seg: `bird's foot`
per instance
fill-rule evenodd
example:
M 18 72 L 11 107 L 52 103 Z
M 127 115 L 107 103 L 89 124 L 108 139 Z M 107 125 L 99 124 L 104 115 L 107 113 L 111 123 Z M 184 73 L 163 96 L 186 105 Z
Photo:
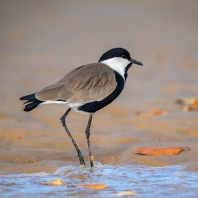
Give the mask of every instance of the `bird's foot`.
M 82 153 L 79 153 L 78 156 L 80 163 L 80 165 L 86 167 L 86 165 L 84 161 L 84 159 Z
M 94 157 L 95 156 L 91 155 L 89 156 L 90 166 L 90 167 L 94 167 Z
M 86 165 L 80 165 L 81 170 L 82 169 L 86 168 Z

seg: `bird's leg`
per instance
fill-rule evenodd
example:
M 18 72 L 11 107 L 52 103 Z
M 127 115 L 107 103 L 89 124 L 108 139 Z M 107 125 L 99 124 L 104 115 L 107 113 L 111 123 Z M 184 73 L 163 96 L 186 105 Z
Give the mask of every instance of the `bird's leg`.
M 90 114 L 89 120 L 87 126 L 85 133 L 86 135 L 87 143 L 89 151 L 89 156 L 90 166 L 93 167 L 94 156 L 93 158 L 92 154 L 91 149 L 89 135 L 90 137 L 90 128 L 92 120 L 93 114 Z
M 79 157 L 80 164 L 86 166 L 84 160 L 83 156 L 79 148 L 78 147 L 77 143 L 76 143 L 71 134 L 67 126 L 66 127 L 65 119 L 67 115 L 68 115 L 71 110 L 71 108 L 69 108 L 66 112 L 60 119 L 60 121 L 62 125 L 67 133 L 74 146 L 75 147 L 78 154 L 78 159 Z

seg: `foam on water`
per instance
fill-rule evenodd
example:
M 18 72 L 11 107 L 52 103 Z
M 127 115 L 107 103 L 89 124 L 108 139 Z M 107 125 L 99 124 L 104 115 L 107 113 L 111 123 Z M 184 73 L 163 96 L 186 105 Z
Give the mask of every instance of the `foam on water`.
M 156 196 L 165 197 L 195 197 L 198 193 L 198 187 L 197 183 L 198 173 L 184 171 L 182 166 L 155 167 L 151 167 L 136 165 L 122 165 L 118 166 L 108 165 L 102 165 L 98 161 L 93 169 L 89 167 L 85 168 L 77 166 L 67 166 L 58 168 L 53 174 L 44 173 L 44 172 L 32 174 L 23 174 L 3 176 L 0 177 L 0 196 L 5 197 L 34 197 L 35 195 L 38 197 L 69 197 L 67 196 L 76 197 L 85 197 L 89 196 L 94 197 L 114 197 L 115 193 L 126 190 L 131 190 L 137 193 L 136 197 L 152 197 Z M 88 184 L 91 183 L 105 183 L 109 188 L 99 191 L 95 190 L 85 189 L 79 186 L 71 185 L 74 184 Z M 41 182 L 54 180 L 55 179 L 63 179 L 68 185 L 56 186 L 46 186 L 41 184 Z

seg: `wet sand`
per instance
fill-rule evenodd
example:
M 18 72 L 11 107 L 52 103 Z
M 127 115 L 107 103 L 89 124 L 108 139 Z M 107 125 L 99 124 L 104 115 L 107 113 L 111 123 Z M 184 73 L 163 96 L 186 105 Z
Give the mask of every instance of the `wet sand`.
M 95 115 L 92 128 L 91 139 L 92 149 L 96 160 L 104 164 L 118 165 L 119 164 L 137 164 L 153 166 L 183 165 L 188 170 L 198 171 L 197 163 L 198 159 L 197 151 L 198 147 L 197 142 L 197 135 L 196 125 L 191 124 L 192 122 L 196 123 L 196 112 L 190 113 L 192 116 L 188 115 L 178 116 L 178 111 L 172 112 L 168 115 L 164 116 L 142 116 L 126 115 L 127 110 L 123 111 L 123 109 L 112 106 L 101 112 L 101 115 Z M 58 119 L 54 121 L 47 118 L 47 121 L 39 123 L 39 121 L 35 124 L 7 119 L 1 121 L 2 128 L 1 139 L 0 170 L 1 174 L 20 173 L 47 172 L 52 173 L 60 166 L 73 165 L 78 165 L 79 163 L 77 156 L 72 144 L 59 123 Z M 88 155 L 86 141 L 84 133 L 84 129 L 87 121 L 85 116 L 79 116 L 73 113 L 68 120 L 68 124 L 73 135 L 82 151 L 88 164 Z M 191 151 L 186 150 L 176 156 L 148 156 L 136 155 L 132 152 L 138 147 L 170 147 L 173 146 L 187 146 L 191 148 Z M 37 118 L 43 120 L 41 110 L 41 117 Z M 114 113 L 111 116 L 110 112 Z M 188 128 L 189 123 L 191 126 Z M 189 114 L 184 112 L 183 114 Z M 77 121 L 78 125 L 75 124 Z
M 7 175 L 21 173 L 37 173 L 41 172 L 54 173 L 59 167 L 71 165 L 78 166 L 79 162 L 73 146 L 58 119 L 67 111 L 65 106 L 42 106 L 29 113 L 23 112 L 23 106 L 19 98 L 24 95 L 30 94 L 44 87 L 57 81 L 74 68 L 87 63 L 97 62 L 103 52 L 111 48 L 119 46 L 129 49 L 132 57 L 142 62 L 144 67 L 133 66 L 130 70 L 124 91 L 111 105 L 95 114 L 91 130 L 91 144 L 95 160 L 105 165 L 146 165 L 152 167 L 182 165 L 186 171 L 198 171 L 198 111 L 185 112 L 174 102 L 176 98 L 198 97 L 198 61 L 197 57 L 198 49 L 198 28 L 197 23 L 198 13 L 196 1 L 165 1 L 161 2 L 155 1 L 126 1 L 122 3 L 118 1 L 108 1 L 107 3 L 86 1 L 81 2 L 63 1 L 56 3 L 52 1 L 6 1 L 1 1 L 0 12 L 2 16 L 0 26 L 1 30 L 0 61 L 0 99 L 1 103 L 0 114 L 0 175 Z M 72 112 L 67 119 L 69 128 L 84 155 L 85 160 L 88 164 L 88 153 L 84 131 L 89 117 Z M 191 147 L 190 151 L 186 150 L 175 156 L 142 156 L 133 154 L 136 147 L 165 147 L 167 146 L 184 146 Z M 136 115 L 136 111 L 145 111 L 155 109 L 163 109 L 169 113 L 162 116 Z

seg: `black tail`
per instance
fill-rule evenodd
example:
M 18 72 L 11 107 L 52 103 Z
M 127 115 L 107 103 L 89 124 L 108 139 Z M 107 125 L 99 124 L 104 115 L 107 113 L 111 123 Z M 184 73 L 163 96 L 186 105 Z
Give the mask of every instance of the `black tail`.
M 24 111 L 26 111 L 27 112 L 32 110 L 37 107 L 37 106 L 43 102 L 43 101 L 38 100 L 35 96 L 35 92 L 34 94 L 32 94 L 25 96 L 21 97 L 20 100 L 28 100 L 23 104 L 29 103 L 25 106 Z

